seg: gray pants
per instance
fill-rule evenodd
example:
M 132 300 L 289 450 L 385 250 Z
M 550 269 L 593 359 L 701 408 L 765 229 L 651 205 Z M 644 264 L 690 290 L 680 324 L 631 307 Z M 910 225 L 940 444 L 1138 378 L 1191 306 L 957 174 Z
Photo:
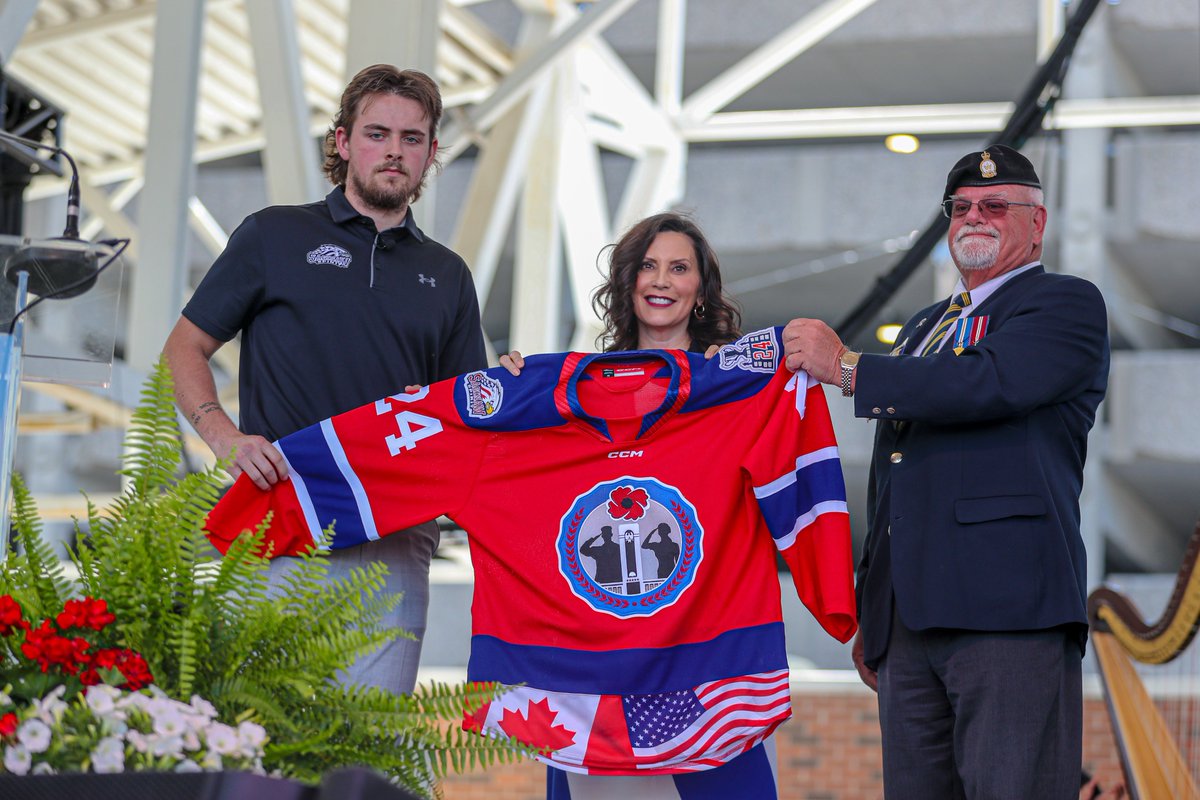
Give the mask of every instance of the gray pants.
M 1082 756 L 1082 687 L 1081 652 L 1075 634 L 1062 629 L 1004 632 L 946 630 L 910 631 L 894 616 L 889 648 L 879 668 L 879 704 L 882 735 L 885 797 L 889 800 L 1070 800 L 1078 797 Z
M 396 693 L 411 693 L 415 686 L 422 642 L 425 633 L 429 598 L 429 566 L 439 543 L 440 535 L 436 522 L 431 521 L 394 533 L 360 546 L 331 550 L 328 559 L 330 580 L 346 577 L 351 570 L 380 560 L 388 567 L 384 592 L 403 595 L 402 601 L 384 620 L 385 626 L 401 628 L 416 636 L 416 640 L 398 639 L 358 659 L 342 677 L 345 683 L 380 687 Z M 268 574 L 270 585 L 277 586 L 299 561 L 295 557 L 280 557 L 271 562 Z

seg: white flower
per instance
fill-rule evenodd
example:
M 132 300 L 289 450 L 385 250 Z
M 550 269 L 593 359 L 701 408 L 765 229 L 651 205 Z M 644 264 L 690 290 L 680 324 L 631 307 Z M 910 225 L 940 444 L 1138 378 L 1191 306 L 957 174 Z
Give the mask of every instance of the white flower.
M 149 748 L 152 755 L 159 756 L 168 756 L 174 758 L 183 758 L 183 744 L 181 736 L 163 736 L 149 738 Z
M 32 767 L 29 774 L 36 775 L 51 775 L 56 774 L 56 770 L 47 762 L 39 762 Z
M 11 697 L 6 693 L 2 690 L 0 690 L 0 706 L 6 706 L 13 705 L 13 701 Z
M 154 732 L 165 737 L 181 737 L 188 729 L 187 721 L 176 709 L 168 707 L 160 707 L 156 713 L 152 710 Z
M 131 744 L 138 753 L 146 753 L 150 747 L 150 737 L 136 730 L 132 730 L 127 733 L 126 739 Z
M 139 692 L 128 692 L 117 703 L 118 707 L 124 709 L 131 708 L 144 711 L 148 711 L 148 707 L 151 701 L 149 697 Z
M 244 720 L 237 728 L 238 737 L 242 748 L 242 754 L 248 757 L 262 754 L 262 749 L 267 737 L 265 729 L 259 724 Z
M 94 771 L 98 773 L 114 773 L 123 771 L 125 756 L 123 743 L 119 737 L 111 736 L 103 738 L 92 751 L 91 756 Z
M 9 772 L 15 775 L 25 775 L 30 768 L 32 759 L 28 750 L 22 744 L 18 744 L 5 747 L 4 762 L 5 769 Z
M 66 689 L 66 685 L 59 685 L 43 698 L 34 700 L 32 704 L 35 716 L 43 722 L 49 725 L 53 724 L 62 717 L 67 709 L 67 704 L 62 699 Z
M 230 726 L 214 721 L 206 730 L 206 739 L 209 749 L 223 755 L 237 755 L 241 749 L 241 745 L 237 731 Z
M 203 772 L 202 768 L 191 759 L 184 759 L 177 764 L 175 768 L 175 772 L 182 773 L 188 773 Z
M 114 716 L 122 713 L 117 710 L 116 702 L 120 695 L 120 691 L 113 687 L 106 685 L 89 686 L 86 696 L 87 704 L 94 714 L 101 717 Z
M 190 751 L 195 751 L 200 749 L 201 743 L 197 730 L 189 729 L 182 735 L 182 739 L 185 750 Z
M 164 696 L 157 696 L 148 699 L 145 705 L 145 710 L 154 718 L 169 714 L 179 715 L 174 702 Z
M 217 710 L 211 703 L 198 695 L 193 695 L 191 699 L 191 706 L 194 711 L 204 717 L 210 720 L 217 716 Z
M 214 771 L 219 771 L 223 769 L 223 760 L 220 754 L 210 750 L 201 761 L 201 765 L 205 770 Z
M 39 753 L 44 751 L 49 747 L 51 740 L 51 728 L 40 719 L 29 719 L 21 724 L 17 731 L 17 740 L 31 753 Z

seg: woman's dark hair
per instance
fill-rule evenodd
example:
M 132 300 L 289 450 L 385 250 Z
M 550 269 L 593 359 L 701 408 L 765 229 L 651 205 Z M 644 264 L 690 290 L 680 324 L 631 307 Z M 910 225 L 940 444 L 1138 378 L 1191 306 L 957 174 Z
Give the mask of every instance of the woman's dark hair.
M 688 328 L 693 350 L 703 350 L 713 344 L 723 345 L 740 337 L 741 315 L 736 303 L 724 294 L 717 255 L 695 222 L 685 215 L 669 212 L 647 217 L 634 225 L 613 245 L 609 245 L 609 266 L 607 278 L 594 294 L 592 302 L 594 310 L 606 326 L 596 342 L 605 351 L 638 349 L 638 321 L 634 313 L 633 297 L 638 274 L 650 245 L 660 233 L 675 232 L 688 236 L 693 243 L 701 282 L 699 296 L 703 309 L 702 316 L 690 313 Z

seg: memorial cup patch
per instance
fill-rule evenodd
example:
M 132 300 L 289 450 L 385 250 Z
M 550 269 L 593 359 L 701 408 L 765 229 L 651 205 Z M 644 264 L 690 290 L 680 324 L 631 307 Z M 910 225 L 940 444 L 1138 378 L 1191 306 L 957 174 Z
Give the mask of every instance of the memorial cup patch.
M 466 397 L 466 408 L 470 417 L 484 419 L 492 416 L 500 410 L 503 397 L 503 385 L 497 380 L 492 378 L 482 371 L 468 373 L 463 380 Z
M 740 369 L 753 372 L 774 373 L 778 367 L 780 352 L 774 329 L 765 329 L 744 335 L 736 341 L 722 347 L 718 352 L 720 368 L 724 370 Z
M 597 610 L 620 617 L 648 616 L 676 602 L 694 581 L 695 573 L 702 558 L 702 529 L 693 506 L 677 489 L 650 478 L 626 477 L 600 483 L 577 498 L 562 519 L 557 544 L 560 570 L 574 593 Z

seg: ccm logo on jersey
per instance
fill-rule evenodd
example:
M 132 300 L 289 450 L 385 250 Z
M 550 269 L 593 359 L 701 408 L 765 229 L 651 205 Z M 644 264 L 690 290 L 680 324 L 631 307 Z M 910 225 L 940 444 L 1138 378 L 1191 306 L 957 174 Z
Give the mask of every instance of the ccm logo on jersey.
M 616 451 L 608 453 L 607 457 L 610 459 L 621 458 L 643 457 L 643 451 L 639 450 L 623 450 L 621 451 Z

